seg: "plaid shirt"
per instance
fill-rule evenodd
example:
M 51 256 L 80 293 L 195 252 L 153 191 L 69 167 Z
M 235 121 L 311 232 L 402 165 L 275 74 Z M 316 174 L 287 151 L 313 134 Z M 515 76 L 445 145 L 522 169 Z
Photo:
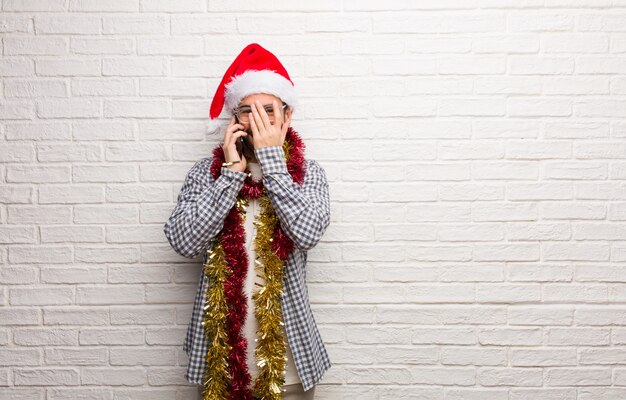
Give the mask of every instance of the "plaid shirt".
M 284 292 L 281 301 L 287 339 L 293 354 L 297 371 L 305 391 L 317 384 L 332 365 L 319 332 L 311 309 L 306 282 L 306 271 L 307 251 L 318 243 L 330 223 L 330 202 L 328 186 L 324 169 L 314 160 L 306 160 L 306 173 L 302 187 L 294 182 L 288 171 L 282 145 L 255 149 L 255 154 L 261 165 L 264 184 L 283 230 L 294 242 L 295 248 L 286 261 L 284 280 Z M 188 173 L 178 196 L 177 204 L 164 227 L 164 232 L 173 249 L 183 257 L 193 258 L 203 251 L 205 263 L 207 253 L 223 226 L 225 218 L 234 204 L 247 174 L 222 167 L 218 180 L 213 180 L 210 170 L 213 155 L 199 160 Z M 201 323 L 206 292 L 209 284 L 204 274 L 201 275 L 183 349 L 190 358 L 185 377 L 187 381 L 201 385 L 205 367 L 205 356 L 208 346 Z

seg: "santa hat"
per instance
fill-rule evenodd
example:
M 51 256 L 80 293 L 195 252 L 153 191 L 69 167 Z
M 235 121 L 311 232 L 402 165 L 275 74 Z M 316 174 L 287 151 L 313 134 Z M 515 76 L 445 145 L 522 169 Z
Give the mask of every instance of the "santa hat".
M 219 129 L 227 129 L 233 109 L 237 107 L 241 100 L 250 94 L 263 93 L 274 95 L 290 106 L 294 111 L 297 100 L 294 85 L 286 70 L 275 55 L 261 46 L 257 43 L 251 43 L 242 50 L 227 70 L 218 86 L 212 101 L 209 114 L 210 118 L 208 131 L 213 132 Z M 214 120 L 224 112 L 227 114 L 227 120 L 220 123 Z

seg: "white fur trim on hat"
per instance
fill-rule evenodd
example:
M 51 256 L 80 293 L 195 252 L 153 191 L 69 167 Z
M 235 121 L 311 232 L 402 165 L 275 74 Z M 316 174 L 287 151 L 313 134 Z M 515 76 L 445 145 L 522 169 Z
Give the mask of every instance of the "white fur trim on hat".
M 228 114 L 237 106 L 242 99 L 251 94 L 264 93 L 273 95 L 280 98 L 283 102 L 288 104 L 295 111 L 297 101 L 294 87 L 290 81 L 283 76 L 271 70 L 248 70 L 243 73 L 231 79 L 229 83 L 225 85 L 225 104 L 224 108 Z
M 219 135 L 221 138 L 228 127 L 230 123 L 230 118 L 216 118 L 214 119 L 208 119 L 206 122 L 206 133 L 210 136 Z

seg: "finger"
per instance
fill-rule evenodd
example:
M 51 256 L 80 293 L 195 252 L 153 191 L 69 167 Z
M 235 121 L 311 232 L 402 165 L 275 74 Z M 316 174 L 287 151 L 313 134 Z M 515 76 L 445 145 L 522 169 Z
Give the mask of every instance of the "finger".
M 229 135 L 239 130 L 243 130 L 244 128 L 244 126 L 240 124 L 235 124 L 228 127 L 227 132 Z
M 235 147 L 236 147 L 237 142 L 241 140 L 240 138 L 247 135 L 246 133 L 242 131 L 239 131 L 235 133 L 234 139 Z
M 226 143 L 233 125 L 233 120 L 234 116 L 233 116 L 230 121 L 229 125 L 225 131 L 224 132 L 224 143 Z
M 231 131 L 235 132 L 235 131 L 239 130 L 243 130 L 244 128 L 244 126 L 240 124 L 236 124 L 231 127 Z
M 269 129 L 272 125 L 270 121 L 269 117 L 266 112 L 264 107 L 260 104 L 260 101 L 257 101 L 257 109 L 260 115 L 266 129 Z
M 234 142 L 234 140 L 233 133 L 228 133 L 224 141 L 225 144 L 224 144 L 226 148 L 231 147 Z
M 287 123 L 286 123 L 281 126 L 281 142 L 284 142 L 286 138 L 288 127 Z
M 258 129 L 261 130 L 265 130 L 266 128 L 264 125 L 263 119 L 261 117 L 255 103 L 254 102 L 251 106 L 253 116 L 250 120 L 254 119 Z
M 238 125 L 238 123 L 235 117 L 236 116 L 232 116 L 230 121 L 229 128 L 232 128 Z
M 282 114 L 280 111 L 278 104 L 278 103 L 275 99 L 273 102 L 273 108 L 275 119 L 275 124 L 280 128 L 282 128 L 283 121 Z
M 228 147 L 234 145 L 239 138 L 239 137 L 247 135 L 247 133 L 245 131 L 237 130 L 228 136 L 228 139 L 226 145 Z
M 250 115 L 250 123 L 253 136 L 260 136 L 258 128 L 256 122 L 255 118 L 253 118 L 253 115 Z M 253 108 L 254 110 L 254 107 Z

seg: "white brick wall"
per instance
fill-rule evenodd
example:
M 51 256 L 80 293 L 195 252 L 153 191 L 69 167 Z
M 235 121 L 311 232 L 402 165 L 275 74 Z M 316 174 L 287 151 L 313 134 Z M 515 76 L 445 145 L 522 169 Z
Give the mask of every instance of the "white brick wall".
M 626 399 L 626 0 L 514 0 L 256 2 L 225 0 L 0 0 L 0 325 L 0 398 L 32 400 L 153 400 L 194 399 L 197 391 L 182 378 L 187 360 L 182 347 L 201 261 L 184 259 L 171 251 L 162 232 L 187 170 L 222 139 L 205 135 L 211 98 L 226 68 L 243 47 L 254 40 L 278 55 L 296 83 L 302 102 L 292 124 L 306 140 L 308 157 L 319 160 L 330 178 L 333 221 L 322 242 L 309 253 L 308 281 L 315 314 L 334 365 L 316 391 L 318 398 L 478 400 Z

